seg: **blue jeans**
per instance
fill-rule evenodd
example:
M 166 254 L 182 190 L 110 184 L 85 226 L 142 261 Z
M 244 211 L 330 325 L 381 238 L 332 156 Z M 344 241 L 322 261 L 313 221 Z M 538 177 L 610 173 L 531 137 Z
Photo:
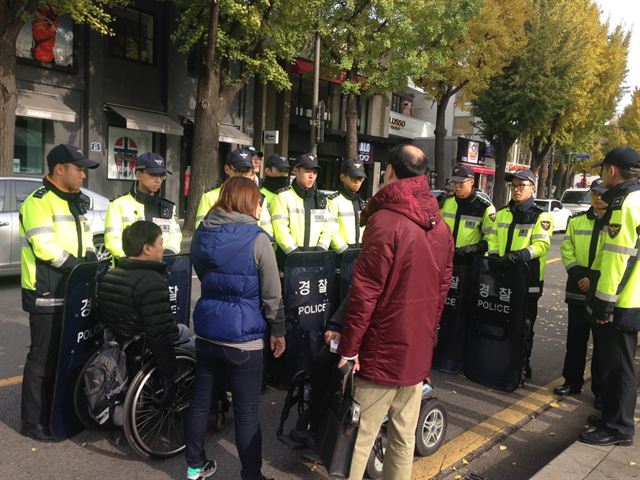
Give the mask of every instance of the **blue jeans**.
M 263 365 L 263 351 L 245 351 L 230 347 L 219 346 L 196 338 L 196 372 L 194 392 L 185 420 L 186 458 L 188 466 L 199 467 L 205 464 L 207 458 L 204 448 L 204 441 L 211 402 L 213 392 L 217 392 L 226 378 L 231 388 L 234 417 L 236 446 L 241 463 L 241 479 L 246 480 L 258 480 L 263 478 L 261 473 L 262 459 L 262 439 L 259 415 Z

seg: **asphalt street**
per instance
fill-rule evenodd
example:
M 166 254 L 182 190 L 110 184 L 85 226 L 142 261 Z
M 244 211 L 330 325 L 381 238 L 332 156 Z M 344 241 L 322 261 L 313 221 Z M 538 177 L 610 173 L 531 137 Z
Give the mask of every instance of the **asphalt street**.
M 505 393 L 470 382 L 464 376 L 433 373 L 434 395 L 445 403 L 449 422 L 443 455 L 416 459 L 414 478 L 455 478 L 459 471 L 481 473 L 487 478 L 520 480 L 529 478 L 576 439 L 592 409 L 593 398 L 586 384 L 583 393 L 548 407 L 549 387 L 561 376 L 566 330 L 566 310 L 563 293 L 566 276 L 558 259 L 561 236 L 556 233 L 549 257 L 544 294 L 540 303 L 532 361 L 533 377 L 525 386 L 512 393 Z M 111 479 L 184 479 L 185 463 L 182 455 L 164 461 L 149 461 L 137 458 L 117 431 L 86 431 L 69 440 L 54 444 L 37 443 L 19 435 L 20 379 L 29 342 L 28 317 L 20 308 L 19 277 L 0 279 L 0 321 L 2 336 L 0 343 L 0 478 L 29 479 L 42 476 L 63 480 L 107 477 Z M 264 474 L 279 479 L 310 479 L 327 478 L 323 468 L 314 463 L 311 456 L 300 450 L 293 450 L 276 439 L 275 433 L 285 392 L 269 389 L 263 397 L 262 414 Z M 207 442 L 208 454 L 219 462 L 218 478 L 239 478 L 239 465 L 233 441 L 232 417 L 224 433 L 210 433 Z M 198 299 L 199 285 L 194 278 L 192 304 Z

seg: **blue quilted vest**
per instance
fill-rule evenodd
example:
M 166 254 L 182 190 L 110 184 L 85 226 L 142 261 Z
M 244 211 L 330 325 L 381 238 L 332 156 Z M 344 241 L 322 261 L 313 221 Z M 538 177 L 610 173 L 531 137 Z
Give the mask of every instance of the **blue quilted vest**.
M 253 247 L 257 236 L 265 231 L 255 224 L 227 224 L 209 228 L 201 224 L 196 231 L 192 240 L 190 253 L 193 266 L 201 282 L 201 297 L 197 302 L 193 315 L 195 334 L 203 338 L 238 343 L 263 338 L 268 326 L 261 312 L 259 274 L 254 260 Z

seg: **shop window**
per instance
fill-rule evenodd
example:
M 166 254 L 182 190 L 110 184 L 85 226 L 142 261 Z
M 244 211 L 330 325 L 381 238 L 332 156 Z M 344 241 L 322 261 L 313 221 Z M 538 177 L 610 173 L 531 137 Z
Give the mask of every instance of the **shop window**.
M 38 7 L 32 19 L 24 24 L 19 33 L 16 40 L 16 56 L 20 61 L 39 66 L 68 70 L 74 68 L 74 23 L 69 15 L 58 15 L 56 7 L 45 5 Z
M 44 131 L 45 121 L 41 119 L 17 116 L 16 121 L 14 146 L 13 169 L 13 174 L 43 174 L 44 145 Z
M 154 60 L 155 24 L 153 16 L 132 8 L 115 7 L 112 14 L 116 17 L 113 23 L 114 36 L 109 39 L 109 51 L 112 56 L 123 58 L 144 63 L 153 64 Z

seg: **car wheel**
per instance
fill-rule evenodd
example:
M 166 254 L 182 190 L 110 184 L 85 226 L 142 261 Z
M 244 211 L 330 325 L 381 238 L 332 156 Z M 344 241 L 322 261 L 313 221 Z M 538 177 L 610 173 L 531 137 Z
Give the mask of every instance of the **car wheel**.
M 104 235 L 96 235 L 93 240 L 95 249 L 96 250 L 96 254 L 98 261 L 107 260 L 111 259 L 112 255 L 106 247 L 104 240 Z

